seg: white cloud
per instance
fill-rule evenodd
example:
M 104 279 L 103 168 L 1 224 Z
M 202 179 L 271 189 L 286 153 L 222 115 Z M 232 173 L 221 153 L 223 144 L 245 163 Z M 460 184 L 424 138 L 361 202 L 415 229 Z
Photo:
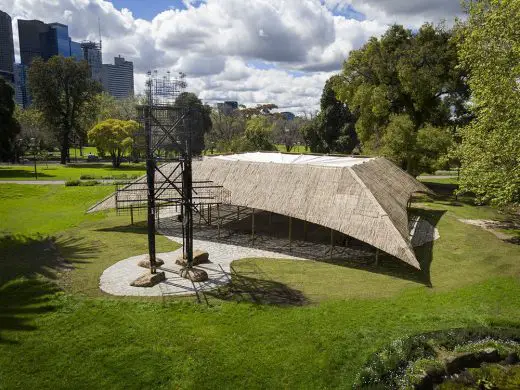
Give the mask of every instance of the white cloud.
M 143 90 L 146 71 L 155 69 L 187 72 L 189 88 L 210 103 L 225 100 L 237 100 L 241 103 L 250 104 L 273 102 L 282 107 L 299 112 L 316 110 L 325 80 L 339 70 L 349 51 L 359 47 L 371 36 L 383 34 L 389 23 L 397 22 L 416 27 L 426 20 L 438 20 L 460 12 L 457 0 L 442 0 L 438 2 L 398 0 L 216 0 L 199 1 L 185 0 L 186 10 L 169 9 L 156 15 L 151 21 L 136 18 L 129 9 L 118 10 L 110 2 L 102 0 L 0 0 L 0 8 L 12 15 L 15 38 L 15 48 L 18 53 L 17 18 L 38 19 L 48 22 L 61 22 L 69 25 L 69 32 L 74 40 L 98 39 L 98 17 L 102 25 L 104 62 L 111 62 L 114 56 L 121 55 L 134 62 L 136 89 Z M 332 13 L 350 6 L 366 15 L 366 20 L 360 21 Z M 274 69 L 255 69 L 250 63 L 265 64 Z

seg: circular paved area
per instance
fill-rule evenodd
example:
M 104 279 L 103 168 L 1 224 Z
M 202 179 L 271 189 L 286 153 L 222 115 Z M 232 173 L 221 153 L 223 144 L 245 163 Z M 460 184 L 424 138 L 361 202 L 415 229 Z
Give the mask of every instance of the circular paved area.
M 157 257 L 162 259 L 166 263 L 158 269 L 165 272 L 166 280 L 151 288 L 133 287 L 130 283 L 149 270 L 138 266 L 138 261 L 148 258 L 146 254 L 132 257 L 118 262 L 105 270 L 100 279 L 100 290 L 113 295 L 128 296 L 157 296 L 180 295 L 191 295 L 196 293 L 195 287 L 199 290 L 210 290 L 228 283 L 231 263 L 235 260 L 246 258 L 262 258 L 304 260 L 304 259 L 283 254 L 246 247 L 199 240 L 194 240 L 194 249 L 200 249 L 208 252 L 211 263 L 203 264 L 196 267 L 205 270 L 210 278 L 206 281 L 194 283 L 179 276 L 180 266 L 175 264 L 175 260 L 182 256 L 182 248 L 172 252 L 158 254 Z M 182 242 L 182 237 L 167 236 L 173 241 Z

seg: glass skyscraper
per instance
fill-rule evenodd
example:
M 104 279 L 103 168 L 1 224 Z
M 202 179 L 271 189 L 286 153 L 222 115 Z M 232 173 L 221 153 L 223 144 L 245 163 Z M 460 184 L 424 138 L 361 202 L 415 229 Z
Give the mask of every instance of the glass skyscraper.
M 0 10 L 0 77 L 6 78 L 5 79 L 10 82 L 13 82 L 13 68 L 15 60 L 14 55 L 14 51 L 12 27 L 11 17 L 6 13 Z

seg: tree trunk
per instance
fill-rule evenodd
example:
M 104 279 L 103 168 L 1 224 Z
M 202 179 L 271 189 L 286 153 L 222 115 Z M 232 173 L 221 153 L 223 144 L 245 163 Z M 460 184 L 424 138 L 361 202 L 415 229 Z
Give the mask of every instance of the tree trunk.
M 112 153 L 112 164 L 114 168 L 118 168 L 120 164 L 119 158 L 118 157 L 116 153 Z
M 67 163 L 69 156 L 69 141 L 68 132 L 66 132 L 64 136 L 63 136 L 61 148 L 60 157 L 60 163 L 64 165 Z

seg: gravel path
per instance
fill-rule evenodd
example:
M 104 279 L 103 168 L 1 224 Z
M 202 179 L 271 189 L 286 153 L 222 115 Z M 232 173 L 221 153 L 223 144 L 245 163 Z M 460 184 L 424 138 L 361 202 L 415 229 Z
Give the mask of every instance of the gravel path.
M 158 269 L 166 273 L 166 281 L 150 288 L 133 287 L 129 284 L 148 270 L 137 265 L 140 260 L 148 258 L 145 254 L 123 260 L 106 269 L 101 276 L 100 285 L 101 290 L 113 295 L 140 296 L 192 295 L 196 293 L 192 282 L 179 276 L 180 266 L 175 264 L 175 260 L 182 256 L 182 248 L 175 251 L 156 255 L 166 263 Z M 210 290 L 229 283 L 230 264 L 235 260 L 246 258 L 260 258 L 306 260 L 302 258 L 293 257 L 282 254 L 251 248 L 199 240 L 194 240 L 194 249 L 204 250 L 208 252 L 211 263 L 200 265 L 196 267 L 207 271 L 209 278 L 207 282 L 195 283 L 197 290 Z M 173 241 L 182 242 L 182 237 L 166 236 Z

